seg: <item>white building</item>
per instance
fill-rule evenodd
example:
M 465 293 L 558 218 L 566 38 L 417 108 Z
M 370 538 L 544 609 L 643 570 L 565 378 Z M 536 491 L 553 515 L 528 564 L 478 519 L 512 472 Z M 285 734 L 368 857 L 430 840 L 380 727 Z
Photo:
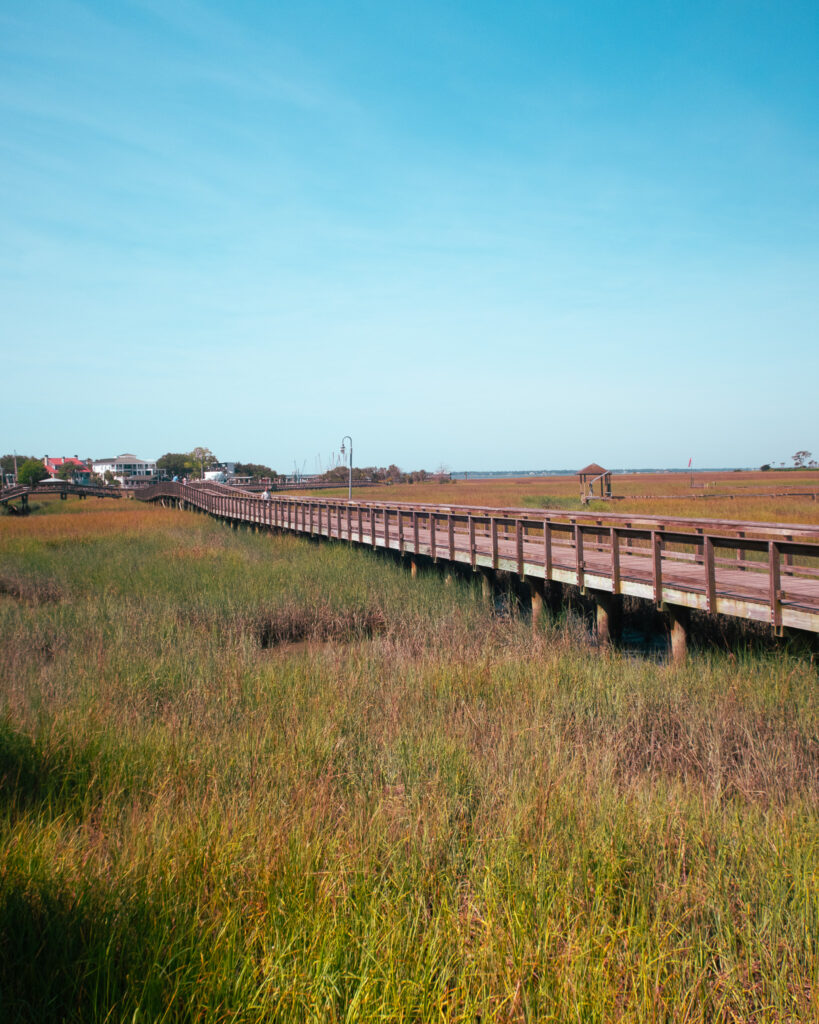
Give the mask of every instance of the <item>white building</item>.
M 216 482 L 225 483 L 229 481 L 235 474 L 236 462 L 217 462 L 204 472 L 204 479 Z
M 111 472 L 113 476 L 123 484 L 130 482 L 135 478 L 147 478 L 156 475 L 156 462 L 149 462 L 138 458 L 132 454 L 122 454 L 115 458 L 96 460 L 92 463 L 94 472 L 102 476 L 107 472 Z

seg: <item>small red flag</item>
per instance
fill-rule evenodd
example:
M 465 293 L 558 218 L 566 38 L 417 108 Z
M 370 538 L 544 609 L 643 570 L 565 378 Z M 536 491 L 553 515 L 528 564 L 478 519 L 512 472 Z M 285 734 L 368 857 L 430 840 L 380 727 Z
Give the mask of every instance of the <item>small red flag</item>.
M 690 468 L 692 464 L 692 458 L 689 458 L 689 460 L 688 467 Z

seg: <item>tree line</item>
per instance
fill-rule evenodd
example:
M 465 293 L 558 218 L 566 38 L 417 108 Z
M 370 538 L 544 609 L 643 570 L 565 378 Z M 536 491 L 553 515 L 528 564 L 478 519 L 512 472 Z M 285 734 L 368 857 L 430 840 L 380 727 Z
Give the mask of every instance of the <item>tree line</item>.
M 181 478 L 198 479 L 220 462 L 210 449 L 203 447 L 198 447 L 187 453 L 166 453 L 157 459 L 157 472 L 170 477 L 176 476 Z M 276 479 L 278 475 L 271 467 L 263 464 L 236 462 L 235 473 L 239 476 L 249 476 L 256 479 Z

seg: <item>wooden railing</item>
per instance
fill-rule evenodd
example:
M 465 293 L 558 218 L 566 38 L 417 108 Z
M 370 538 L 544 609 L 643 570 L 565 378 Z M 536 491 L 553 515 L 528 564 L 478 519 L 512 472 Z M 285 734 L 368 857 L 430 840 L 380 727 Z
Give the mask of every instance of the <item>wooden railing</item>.
M 69 481 L 43 481 L 33 486 L 25 485 L 15 485 L 0 490 L 0 504 L 24 498 L 31 494 L 41 495 L 56 494 L 64 497 L 70 494 L 82 497 L 105 497 L 122 498 L 122 490 L 118 487 L 88 484 L 76 484 Z
M 813 526 L 553 510 L 510 509 L 274 495 L 268 500 L 209 485 L 162 484 L 137 490 L 136 497 L 148 501 L 170 499 L 231 521 L 395 551 L 407 556 L 466 564 L 476 571 L 506 571 L 533 582 L 559 582 L 602 594 L 629 595 L 664 605 L 691 608 L 769 623 L 779 633 L 785 626 L 819 632 L 819 527 Z

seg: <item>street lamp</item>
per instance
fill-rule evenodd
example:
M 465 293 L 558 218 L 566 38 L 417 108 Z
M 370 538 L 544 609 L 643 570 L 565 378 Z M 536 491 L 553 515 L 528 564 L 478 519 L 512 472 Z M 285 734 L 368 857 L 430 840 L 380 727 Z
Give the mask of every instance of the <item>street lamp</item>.
M 345 455 L 345 441 L 349 441 L 349 471 L 348 494 L 348 499 L 351 500 L 352 496 L 352 472 L 353 446 L 352 439 L 348 434 L 342 439 L 341 450 L 341 454 Z

